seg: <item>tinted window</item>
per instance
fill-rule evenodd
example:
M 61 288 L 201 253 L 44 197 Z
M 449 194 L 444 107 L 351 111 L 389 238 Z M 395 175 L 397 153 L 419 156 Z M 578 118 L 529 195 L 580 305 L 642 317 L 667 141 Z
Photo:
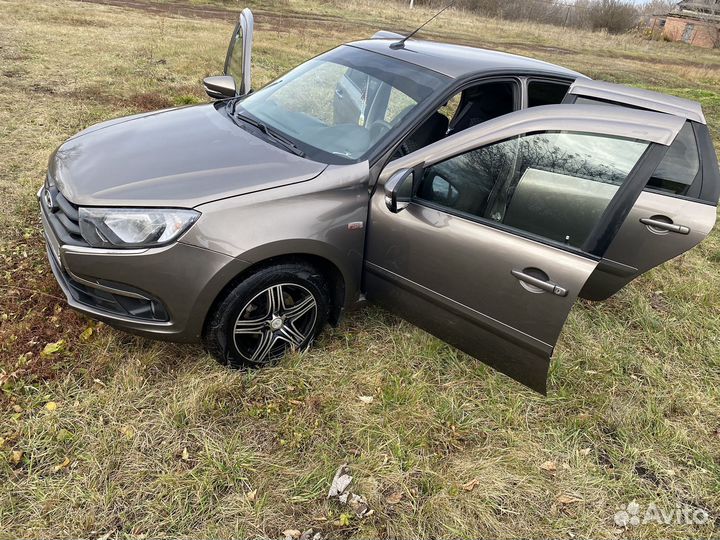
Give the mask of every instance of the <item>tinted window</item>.
M 698 146 L 692 125 L 688 120 L 684 125 L 678 135 L 669 148 L 665 156 L 648 182 L 647 187 L 671 194 L 686 195 L 697 176 L 700 168 L 700 162 Z M 587 97 L 579 96 L 575 99 L 575 104 L 588 104 L 612 106 L 627 106 L 620 103 L 611 103 Z
M 569 84 L 541 81 L 530 81 L 528 85 L 528 107 L 555 104 L 560 104 L 565 96 L 569 88 Z
M 692 184 L 699 170 L 700 163 L 695 135 L 691 124 L 687 121 L 648 182 L 648 187 L 674 194 L 685 195 Z
M 474 150 L 429 167 L 424 173 L 416 194 L 417 198 L 469 215 L 493 221 L 578 248 L 582 246 L 619 187 L 625 180 L 648 146 L 645 142 L 590 134 L 557 132 L 548 132 L 521 136 Z

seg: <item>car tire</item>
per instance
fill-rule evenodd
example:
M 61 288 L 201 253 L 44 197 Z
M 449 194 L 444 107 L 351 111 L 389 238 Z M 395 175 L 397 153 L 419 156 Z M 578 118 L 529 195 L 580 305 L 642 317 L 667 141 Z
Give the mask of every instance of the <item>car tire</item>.
M 329 287 L 322 274 L 310 265 L 297 263 L 267 266 L 246 278 L 233 288 L 215 308 L 208 320 L 203 338 L 205 347 L 219 362 L 232 367 L 260 367 L 271 365 L 281 358 L 290 349 L 305 350 L 310 346 L 327 322 L 330 310 Z

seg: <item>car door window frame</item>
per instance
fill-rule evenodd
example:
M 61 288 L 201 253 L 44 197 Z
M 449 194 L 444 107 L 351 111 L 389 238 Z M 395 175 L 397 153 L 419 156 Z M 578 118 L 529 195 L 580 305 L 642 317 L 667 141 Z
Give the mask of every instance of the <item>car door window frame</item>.
M 648 146 L 633 167 L 610 201 L 581 247 L 577 247 L 560 242 L 477 215 L 461 211 L 417 197 L 420 180 L 427 170 L 434 165 L 454 158 L 483 147 L 531 134 L 530 132 L 499 140 L 443 157 L 443 159 L 432 163 L 423 163 L 415 169 L 415 177 L 413 181 L 413 193 L 411 204 L 428 207 L 469 221 L 523 237 L 552 247 L 561 249 L 597 261 L 601 260 L 607 248 L 627 216 L 649 177 L 667 152 L 668 147 L 648 141 Z
M 556 78 L 548 77 L 534 77 L 530 76 L 523 79 L 523 109 L 529 108 L 529 99 L 530 85 L 534 82 L 546 83 L 560 85 L 567 85 L 565 96 L 567 96 L 567 92 L 575 79 Z M 564 99 L 557 103 L 563 103 Z
M 686 195 L 672 193 L 656 189 L 647 185 L 644 187 L 644 191 L 664 196 L 716 206 L 718 202 L 718 187 L 720 180 L 713 182 L 709 178 L 718 178 L 719 174 L 715 165 L 717 160 L 709 131 L 706 125 L 691 119 L 684 120 L 691 125 L 695 139 L 700 164 L 697 172 Z M 597 102 L 597 104 L 616 107 L 623 107 L 638 110 L 652 110 L 632 105 L 579 94 L 566 94 L 563 104 L 574 104 L 581 98 Z
M 408 123 L 398 135 L 380 152 L 369 159 L 371 168 L 379 173 L 388 163 L 396 151 L 405 140 L 435 112 L 456 95 L 471 87 L 480 85 L 486 82 L 511 81 L 516 83 L 515 108 L 513 112 L 522 109 L 522 75 L 510 74 L 492 74 L 457 81 L 451 85 L 435 100 L 430 102 L 421 110 L 415 111 L 414 117 L 405 119 Z M 372 175 L 371 186 L 375 184 L 378 175 Z
M 492 82 L 498 80 L 514 80 L 518 86 L 516 90 L 516 107 L 515 111 L 527 109 L 528 86 L 528 80 L 545 80 L 562 84 L 566 83 L 571 85 L 576 79 L 575 77 L 554 76 L 550 74 L 539 72 L 508 72 L 500 70 L 497 72 L 471 76 L 465 79 L 458 79 L 452 84 L 434 101 L 428 101 L 427 105 L 420 110 L 414 111 L 414 117 L 405 119 L 408 123 L 399 134 L 384 147 L 369 157 L 370 172 L 369 191 L 373 191 L 382 170 L 388 165 L 396 151 L 406 138 L 431 115 L 457 94 L 468 88 L 487 82 Z

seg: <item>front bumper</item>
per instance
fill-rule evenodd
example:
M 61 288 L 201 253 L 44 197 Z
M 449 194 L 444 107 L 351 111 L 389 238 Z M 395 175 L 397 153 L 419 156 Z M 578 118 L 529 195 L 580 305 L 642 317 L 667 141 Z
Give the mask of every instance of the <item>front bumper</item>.
M 39 193 L 42 221 L 50 266 L 71 307 L 119 329 L 153 338 L 184 342 L 197 342 L 201 338 L 204 321 L 214 300 L 233 276 L 245 266 L 243 262 L 220 253 L 179 242 L 164 247 L 134 250 L 112 250 L 65 244 L 60 242 L 53 226 L 53 215 L 43 203 Z

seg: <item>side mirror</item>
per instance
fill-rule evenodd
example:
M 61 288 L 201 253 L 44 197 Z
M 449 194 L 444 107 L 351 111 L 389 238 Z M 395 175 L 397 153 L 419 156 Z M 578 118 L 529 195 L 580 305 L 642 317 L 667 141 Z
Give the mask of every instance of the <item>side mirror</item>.
M 204 88 L 208 96 L 214 99 L 222 99 L 231 98 L 236 96 L 236 86 L 233 77 L 229 76 L 212 76 L 204 79 L 203 82 Z
M 411 200 L 412 194 L 414 173 L 412 169 L 401 169 L 391 176 L 384 185 L 385 201 L 388 208 L 391 212 L 396 213 L 407 207 Z

